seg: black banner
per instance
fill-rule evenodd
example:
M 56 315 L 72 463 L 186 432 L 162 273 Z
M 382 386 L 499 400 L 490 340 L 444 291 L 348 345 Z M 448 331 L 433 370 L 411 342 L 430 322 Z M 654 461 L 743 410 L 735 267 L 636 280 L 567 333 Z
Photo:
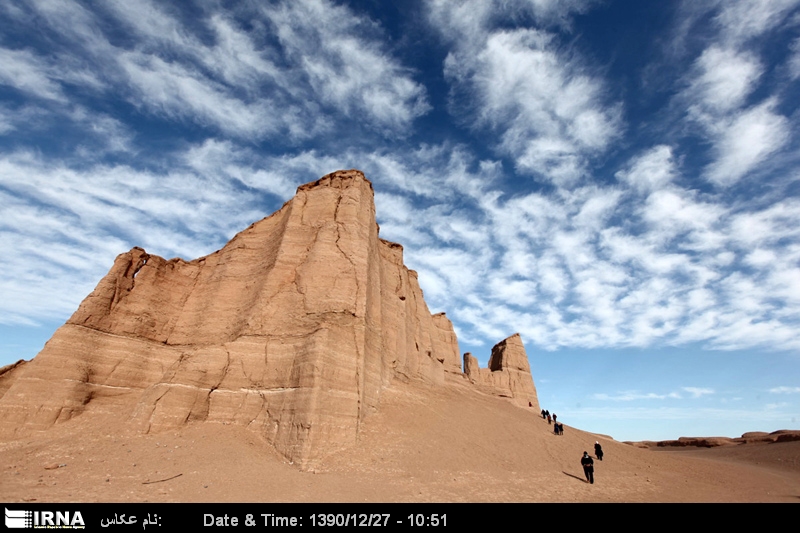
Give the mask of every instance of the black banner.
M 497 529 L 525 527 L 559 527 L 566 523 L 578 525 L 619 522 L 623 512 L 630 518 L 630 512 L 644 512 L 644 516 L 657 519 L 658 524 L 685 525 L 688 511 L 692 514 L 691 523 L 715 523 L 720 519 L 739 520 L 766 512 L 775 519 L 794 507 L 774 505 L 684 504 L 477 504 L 427 503 L 423 504 L 289 503 L 136 503 L 96 503 L 54 504 L 21 502 L 4 504 L 4 529 L 9 530 L 149 531 L 172 531 L 185 527 L 198 530 L 223 528 L 245 530 L 301 528 L 392 528 L 439 530 L 470 527 Z

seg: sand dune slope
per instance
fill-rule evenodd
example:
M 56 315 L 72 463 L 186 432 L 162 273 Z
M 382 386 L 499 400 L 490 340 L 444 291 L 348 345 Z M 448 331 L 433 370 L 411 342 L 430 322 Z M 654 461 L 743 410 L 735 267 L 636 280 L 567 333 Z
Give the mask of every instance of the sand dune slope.
M 521 408 L 504 399 L 481 394 L 456 382 L 448 387 L 395 383 L 385 391 L 379 412 L 364 420 L 356 446 L 324 458 L 305 471 L 287 463 L 254 432 L 235 425 L 204 423 L 154 434 L 140 434 L 114 418 L 79 417 L 40 433 L 0 443 L 0 458 L 4 467 L 0 499 L 7 501 L 97 501 L 437 502 L 800 502 L 800 472 L 795 468 L 775 468 L 775 461 L 759 464 L 755 454 L 775 449 L 755 446 L 753 454 L 741 447 L 729 457 L 641 449 L 565 426 L 565 436 L 555 436 L 550 425 L 530 409 Z M 595 440 L 602 441 L 606 460 L 596 463 L 596 484 L 586 484 L 579 461 L 583 450 L 591 451 Z M 789 443 L 780 453 L 796 457 L 799 443 Z

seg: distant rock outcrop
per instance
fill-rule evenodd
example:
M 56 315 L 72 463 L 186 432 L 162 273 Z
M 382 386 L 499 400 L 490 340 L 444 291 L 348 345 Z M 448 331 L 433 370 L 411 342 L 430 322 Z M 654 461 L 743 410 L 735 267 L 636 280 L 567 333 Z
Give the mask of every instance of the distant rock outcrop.
M 118 256 L 108 274 L 31 362 L 2 369 L 0 376 L 0 417 L 4 431 L 48 427 L 88 411 L 119 413 L 148 432 L 196 421 L 241 424 L 261 432 L 287 458 L 302 465 L 355 442 L 360 422 L 379 405 L 381 391 L 395 378 L 443 385 L 448 376 L 462 377 L 456 334 L 444 313 L 430 315 L 415 273 L 404 266 L 402 246 L 379 238 L 371 183 L 357 170 L 336 172 L 298 188 L 296 196 L 277 212 L 240 232 L 223 249 L 193 261 L 166 260 L 137 247 Z M 490 369 L 467 368 L 469 378 L 487 390 L 538 404 L 525 352 L 518 334 L 494 346 Z
M 481 389 L 494 394 L 512 398 L 521 405 L 533 407 L 537 413 L 540 408 L 526 353 L 519 334 L 515 334 L 493 346 L 488 368 L 479 368 L 477 359 L 468 352 L 464 354 L 464 371 L 469 380 L 474 383 Z
M 800 430 L 778 430 L 770 433 L 764 432 L 750 432 L 744 433 L 740 438 L 718 437 L 681 437 L 677 440 L 655 441 L 627 441 L 624 443 L 629 444 L 642 448 L 688 448 L 692 447 L 707 448 L 736 445 L 751 444 L 763 444 L 785 442 L 800 441 Z

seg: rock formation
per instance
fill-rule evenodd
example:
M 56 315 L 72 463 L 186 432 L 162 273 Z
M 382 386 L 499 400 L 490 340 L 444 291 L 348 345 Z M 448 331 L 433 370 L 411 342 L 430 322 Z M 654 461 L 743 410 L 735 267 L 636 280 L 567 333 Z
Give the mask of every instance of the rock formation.
M 535 387 L 531 375 L 528 359 L 519 334 L 515 334 L 493 346 L 488 368 L 479 368 L 477 359 L 468 352 L 464 354 L 464 371 L 469 380 L 480 388 L 490 393 L 513 398 L 517 403 L 534 408 L 537 413 L 540 409 Z
M 800 430 L 778 430 L 770 433 L 764 432 L 749 432 L 742 434 L 740 438 L 720 437 L 681 437 L 677 440 L 655 441 L 627 441 L 624 443 L 643 448 L 687 448 L 691 447 L 702 448 L 710 448 L 722 446 L 736 446 L 750 444 L 767 444 L 800 441 Z
M 117 257 L 111 270 L 32 361 L 0 369 L 0 419 L 5 432 L 24 428 L 43 429 L 86 412 L 107 412 L 126 417 L 146 431 L 177 427 L 195 420 L 239 424 L 261 432 L 287 458 L 304 466 L 327 453 L 354 444 L 361 420 L 378 407 L 381 391 L 394 379 L 417 380 L 440 385 L 448 379 L 462 379 L 457 338 L 445 313 L 430 315 L 415 273 L 404 266 L 402 246 L 378 238 L 372 186 L 358 170 L 336 172 L 298 188 L 296 196 L 275 213 L 239 233 L 223 249 L 193 261 L 166 260 L 137 247 Z M 468 376 L 485 390 L 538 404 L 522 342 L 517 334 L 495 346 L 490 370 L 468 366 Z

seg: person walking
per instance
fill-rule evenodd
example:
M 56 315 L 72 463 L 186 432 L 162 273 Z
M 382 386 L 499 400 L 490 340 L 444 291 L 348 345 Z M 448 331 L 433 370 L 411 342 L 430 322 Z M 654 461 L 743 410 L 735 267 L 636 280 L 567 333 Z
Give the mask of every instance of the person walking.
M 581 463 L 587 480 L 590 484 L 594 484 L 593 471 L 593 465 L 594 463 L 592 459 L 589 455 L 587 451 L 584 451 L 583 458 L 582 456 Z
M 603 459 L 603 451 L 599 441 L 596 441 L 595 446 L 594 444 L 595 456 L 596 456 L 598 460 L 602 461 Z

